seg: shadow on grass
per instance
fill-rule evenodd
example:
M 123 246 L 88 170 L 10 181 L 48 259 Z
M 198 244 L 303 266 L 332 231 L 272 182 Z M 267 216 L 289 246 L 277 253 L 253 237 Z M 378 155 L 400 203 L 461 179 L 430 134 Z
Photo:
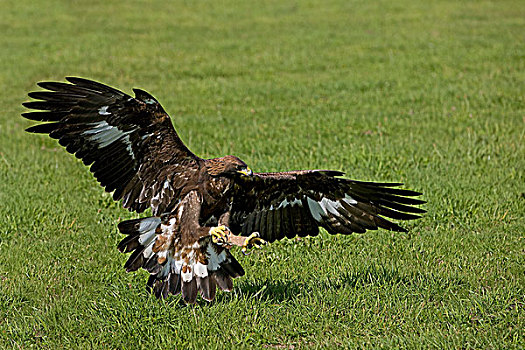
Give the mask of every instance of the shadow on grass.
M 458 288 L 464 288 L 467 283 L 462 277 L 418 272 L 405 273 L 396 268 L 388 268 L 380 266 L 368 266 L 361 269 L 354 271 L 332 276 L 326 276 L 318 280 L 301 280 L 296 278 L 287 280 L 255 279 L 250 280 L 245 278 L 236 279 L 234 289 L 231 293 L 217 292 L 214 302 L 210 303 L 199 297 L 197 299 L 197 305 L 201 307 L 212 307 L 216 304 L 226 304 L 249 301 L 280 303 L 305 298 L 309 296 L 316 297 L 325 294 L 329 294 L 342 289 L 357 291 L 365 289 L 372 289 L 392 290 L 392 292 L 400 292 L 404 290 L 413 290 L 419 293 L 427 293 L 441 295 L 446 290 L 454 290 Z M 169 307 L 186 307 L 180 295 L 175 297 L 171 296 L 165 301 Z
M 420 272 L 408 273 L 401 272 L 396 268 L 389 268 L 373 266 L 369 266 L 359 270 L 344 273 L 338 276 L 326 277 L 317 281 L 313 280 L 306 281 L 297 279 L 285 280 L 250 280 L 238 281 L 233 293 L 247 299 L 256 299 L 274 302 L 290 301 L 306 295 L 313 295 L 343 289 L 350 289 L 355 290 L 375 288 L 390 289 L 401 289 L 432 290 L 438 293 L 444 290 L 457 288 L 466 284 L 464 280 L 456 276 L 441 276 L 429 273 L 425 274 Z M 226 302 L 233 297 L 222 293 L 217 295 L 218 302 Z

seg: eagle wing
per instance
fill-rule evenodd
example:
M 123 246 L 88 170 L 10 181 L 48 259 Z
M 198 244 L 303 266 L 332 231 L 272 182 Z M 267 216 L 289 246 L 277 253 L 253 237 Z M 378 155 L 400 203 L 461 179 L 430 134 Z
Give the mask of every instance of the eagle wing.
M 232 202 L 229 225 L 233 232 L 246 236 L 258 231 L 261 238 L 270 242 L 287 237 L 317 235 L 321 226 L 332 234 L 340 233 L 349 234 L 353 232 L 362 233 L 380 228 L 396 231 L 405 231 L 407 230 L 387 219 L 409 220 L 419 218 L 418 213 L 425 213 L 424 209 L 412 206 L 426 203 L 420 199 L 412 198 L 422 194 L 416 191 L 395 188 L 402 183 L 385 183 L 363 182 L 337 177 L 345 174 L 339 171 L 323 170 L 306 170 L 276 173 L 259 173 L 238 183 Z
M 67 77 L 69 83 L 53 82 L 41 82 L 37 84 L 48 91 L 33 92 L 28 95 L 37 100 L 22 104 L 27 108 L 38 110 L 22 114 L 25 118 L 36 121 L 51 122 L 33 126 L 27 129 L 28 132 L 48 134 L 87 165 L 91 165 L 90 170 L 107 192 L 112 192 L 115 200 L 122 200 L 125 208 L 139 212 L 151 207 L 154 215 L 168 212 L 173 209 L 185 188 L 188 178 L 198 171 L 199 158 L 184 145 L 176 133 L 169 116 L 155 98 L 143 90 L 133 89 L 135 98 L 120 91 L 97 82 L 75 77 Z

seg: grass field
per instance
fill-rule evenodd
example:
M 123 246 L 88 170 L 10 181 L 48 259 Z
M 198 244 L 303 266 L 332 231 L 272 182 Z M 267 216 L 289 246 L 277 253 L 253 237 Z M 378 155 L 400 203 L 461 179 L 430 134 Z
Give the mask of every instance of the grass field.
M 0 1 L 0 85 L 0 348 L 225 348 L 250 347 L 270 349 L 352 347 L 465 348 L 524 348 L 525 262 L 525 7 L 522 1 L 320 1 L 89 1 Z M 127 91 L 139 86 L 157 97 L 172 117 L 180 136 L 196 154 L 205 157 L 236 154 L 257 171 L 315 168 L 343 170 L 354 180 L 403 181 L 407 187 L 424 192 L 428 212 L 422 220 L 408 223 L 409 233 L 373 231 L 363 235 L 318 237 L 277 242 L 245 258 L 235 251 L 247 273 L 229 294 L 219 293 L 216 301 L 185 308 L 177 296 L 160 303 L 145 292 L 146 272 L 126 274 L 122 267 L 127 257 L 116 250 L 118 220 L 136 217 L 113 202 L 92 177 L 88 169 L 49 138 L 23 133 L 31 123 L 21 118 L 22 103 L 40 80 L 61 80 L 68 74 L 96 79 Z

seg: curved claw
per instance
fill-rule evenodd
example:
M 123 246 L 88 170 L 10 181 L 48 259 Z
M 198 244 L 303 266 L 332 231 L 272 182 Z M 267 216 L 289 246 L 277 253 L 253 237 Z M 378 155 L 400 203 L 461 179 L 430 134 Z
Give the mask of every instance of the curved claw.
M 226 226 L 222 225 L 220 226 L 214 227 L 210 229 L 210 234 L 212 238 L 212 242 L 219 245 L 227 244 L 228 242 L 228 237 L 231 233 L 231 231 Z
M 268 242 L 261 238 L 258 232 L 254 232 L 249 236 L 247 237 L 242 246 L 241 250 L 244 255 L 248 255 L 248 249 L 252 247 L 255 247 L 259 249 Z

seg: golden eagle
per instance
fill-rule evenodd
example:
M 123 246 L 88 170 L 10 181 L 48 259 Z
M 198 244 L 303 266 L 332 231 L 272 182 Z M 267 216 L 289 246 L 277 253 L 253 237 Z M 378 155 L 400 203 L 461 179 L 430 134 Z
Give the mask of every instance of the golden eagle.
M 232 291 L 234 278 L 244 275 L 244 270 L 230 252 L 232 245 L 242 246 L 242 250 L 287 237 L 317 235 L 321 227 L 331 234 L 361 233 L 379 228 L 396 231 L 407 231 L 386 218 L 408 220 L 419 218 L 418 214 L 426 211 L 414 206 L 424 203 L 415 191 L 397 188 L 401 183 L 364 182 L 341 178 L 344 172 L 329 170 L 308 170 L 267 173 L 253 173 L 243 161 L 234 156 L 209 159 L 202 159 L 190 151 L 179 138 L 168 115 L 154 97 L 141 89 L 133 89 L 135 97 L 98 82 L 69 76 L 67 82 L 39 82 L 39 86 L 47 90 L 28 93 L 35 101 L 23 103 L 26 108 L 37 110 L 21 114 L 27 119 L 45 122 L 28 128 L 27 132 L 48 134 L 88 166 L 100 184 L 128 209 L 140 213 L 151 207 L 153 216 L 120 222 L 117 228 L 126 236 L 117 246 L 122 253 L 133 252 L 124 266 L 128 272 L 142 267 L 149 272 L 148 289 L 160 298 L 181 293 L 185 303 L 195 303 L 199 291 L 204 300 L 214 300 L 217 285 L 221 290 Z

